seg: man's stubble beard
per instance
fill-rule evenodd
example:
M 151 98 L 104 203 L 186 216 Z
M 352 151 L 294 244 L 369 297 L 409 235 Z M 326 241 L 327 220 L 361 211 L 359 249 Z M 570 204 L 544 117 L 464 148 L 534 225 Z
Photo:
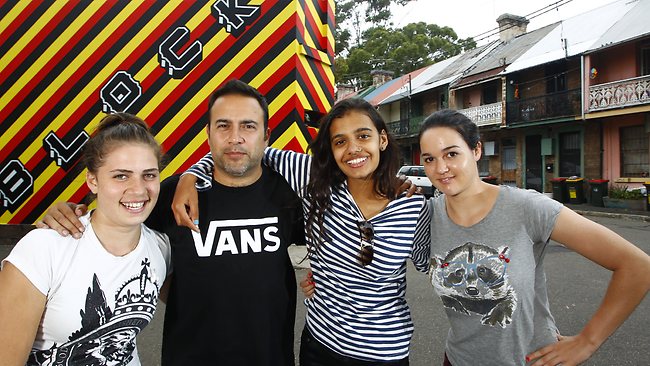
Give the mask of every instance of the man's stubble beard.
M 252 166 L 249 164 L 244 164 L 243 166 L 239 164 L 235 165 L 236 164 L 225 164 L 222 168 L 226 173 L 232 176 L 236 177 L 240 177 L 244 176 L 247 172 L 251 170 Z
M 248 155 L 238 163 L 230 163 L 223 158 L 223 156 L 219 159 L 215 160 L 215 165 L 225 172 L 229 175 L 237 178 L 245 176 L 249 172 L 259 166 L 261 166 L 263 155 L 263 150 L 258 156 L 254 156 Z

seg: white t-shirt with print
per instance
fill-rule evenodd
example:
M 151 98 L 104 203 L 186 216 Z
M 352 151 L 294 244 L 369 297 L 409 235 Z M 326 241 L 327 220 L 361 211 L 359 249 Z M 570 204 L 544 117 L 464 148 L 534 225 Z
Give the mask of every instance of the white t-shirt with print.
M 169 269 L 171 251 L 167 237 L 142 225 L 142 232 L 139 242 L 133 251 L 121 257 L 115 256 L 106 251 L 95 235 L 88 214 L 81 218 L 86 228 L 82 238 L 62 237 L 54 230 L 36 228 L 19 241 L 5 261 L 10 262 L 25 275 L 34 286 L 48 298 L 27 365 L 79 364 L 140 365 L 136 347 L 136 336 L 153 318 L 160 289 Z

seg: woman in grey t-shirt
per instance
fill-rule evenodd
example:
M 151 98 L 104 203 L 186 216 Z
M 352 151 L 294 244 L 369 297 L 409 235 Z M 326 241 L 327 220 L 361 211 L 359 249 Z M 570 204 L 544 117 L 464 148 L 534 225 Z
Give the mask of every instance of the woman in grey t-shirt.
M 433 114 L 424 121 L 419 136 L 423 163 L 428 177 L 436 188 L 444 194 L 432 200 L 432 254 L 431 281 L 445 308 L 451 325 L 447 341 L 445 365 L 497 364 L 502 365 L 575 365 L 587 360 L 624 321 L 642 300 L 650 287 L 650 257 L 632 244 L 608 229 L 579 215 L 547 197 L 538 193 L 510 187 L 487 184 L 480 180 L 476 163 L 481 158 L 481 144 L 477 126 L 463 114 L 448 109 Z M 574 336 L 560 336 L 549 310 L 543 266 L 544 249 L 551 238 L 614 273 L 603 302 L 582 331 Z

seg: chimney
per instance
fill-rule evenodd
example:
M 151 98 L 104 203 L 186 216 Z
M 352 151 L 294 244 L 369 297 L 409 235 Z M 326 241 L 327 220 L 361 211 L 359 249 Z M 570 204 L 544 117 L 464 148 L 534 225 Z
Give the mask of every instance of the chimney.
M 369 73 L 372 77 L 373 81 L 373 86 L 377 87 L 385 83 L 386 82 L 391 80 L 394 74 L 393 72 L 385 70 L 373 70 Z
M 499 33 L 501 42 L 506 42 L 522 34 L 526 34 L 526 29 L 529 22 L 525 17 L 518 16 L 506 13 L 499 16 L 496 20 L 499 26 Z
M 337 84 L 336 89 L 337 87 L 336 94 L 336 101 L 339 101 L 346 98 L 353 93 L 354 93 L 355 89 L 353 85 L 351 84 Z

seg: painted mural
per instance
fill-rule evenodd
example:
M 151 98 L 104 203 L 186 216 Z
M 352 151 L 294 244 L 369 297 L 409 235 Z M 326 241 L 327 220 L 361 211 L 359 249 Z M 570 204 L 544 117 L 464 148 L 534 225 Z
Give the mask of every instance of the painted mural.
M 86 195 L 85 171 L 77 164 L 82 147 L 105 113 L 123 111 L 137 115 L 147 121 L 169 157 L 163 178 L 186 168 L 209 150 L 206 140 L 207 100 L 212 91 L 229 79 L 241 79 L 259 89 L 268 99 L 270 111 L 271 143 L 276 147 L 304 152 L 315 131 L 308 125 L 329 109 L 333 102 L 333 54 L 334 0 L 257 0 L 165 1 L 0 1 L 0 224 L 30 224 L 37 220 L 52 203 L 59 201 L 81 202 Z

